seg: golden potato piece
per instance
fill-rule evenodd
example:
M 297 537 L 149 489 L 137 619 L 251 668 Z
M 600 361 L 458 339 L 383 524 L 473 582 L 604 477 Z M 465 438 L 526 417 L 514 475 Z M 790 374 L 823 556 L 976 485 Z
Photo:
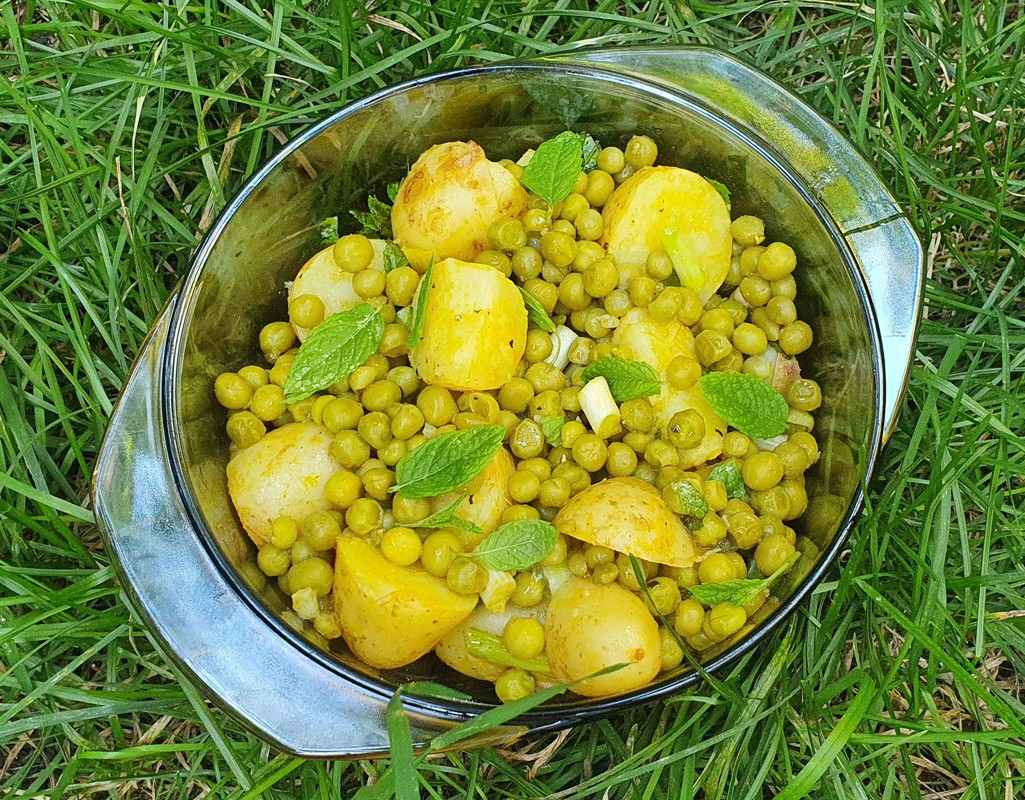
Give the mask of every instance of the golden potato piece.
M 309 259 L 296 276 L 288 292 L 288 302 L 301 295 L 311 294 L 319 297 L 325 307 L 325 318 L 358 305 L 365 301 L 353 289 L 352 282 L 354 273 L 348 272 L 338 266 L 333 256 L 333 246 L 328 246 Z M 368 268 L 384 271 L 383 253 L 387 242 L 379 239 L 370 239 L 374 252 L 374 257 Z M 304 342 L 311 330 L 292 324 L 299 340 Z
M 526 208 L 527 194 L 510 172 L 499 164 L 489 161 L 481 147 L 472 142 L 449 142 L 431 147 L 419 157 L 404 180 L 393 205 L 391 221 L 395 241 L 404 248 L 432 253 L 438 258 L 472 259 L 488 247 L 487 232 L 490 225 L 500 217 L 520 215 Z
M 232 457 L 227 466 L 228 491 L 243 526 L 257 546 L 263 546 L 269 540 L 272 521 L 278 516 L 287 515 L 299 520 L 315 510 L 327 510 L 330 504 L 324 499 L 324 485 L 338 469 L 338 465 L 327 451 L 333 437 L 324 427 L 311 422 L 288 424 L 269 432 L 255 444 L 240 450 Z
M 530 608 L 523 608 L 510 604 L 500 613 L 492 612 L 479 605 L 465 620 L 450 630 L 438 643 L 435 652 L 443 662 L 457 671 L 474 678 L 493 682 L 508 668 L 488 660 L 471 655 L 467 650 L 465 637 L 468 629 L 475 628 L 500 637 L 507 623 L 513 617 L 531 617 L 544 624 L 547 601 Z
M 663 432 L 674 414 L 689 409 L 697 411 L 705 421 L 705 436 L 697 447 L 681 452 L 681 467 L 686 468 L 697 466 L 718 457 L 722 452 L 722 437 L 728 428 L 726 422 L 714 412 L 705 399 L 700 386 L 696 385 L 685 390 L 674 390 L 665 382 L 669 363 L 679 354 L 696 358 L 693 335 L 688 327 L 675 320 L 665 323 L 656 322 L 645 308 L 634 308 L 625 315 L 612 335 L 612 343 L 622 357 L 647 363 L 660 373 L 664 383 L 661 394 L 650 398 L 659 428 Z
M 618 266 L 625 281 L 642 273 L 648 254 L 666 249 L 665 237 L 675 238 L 684 271 L 689 278 L 682 283 L 696 290 L 704 303 L 721 286 L 729 268 L 732 244 L 730 214 L 722 197 L 708 181 L 696 173 L 675 166 L 644 167 L 617 187 L 603 209 L 604 233 L 601 241 Z
M 642 687 L 654 678 L 661 668 L 662 648 L 657 624 L 639 596 L 614 583 L 602 586 L 579 578 L 572 578 L 553 595 L 547 612 L 545 628 L 546 650 L 554 677 L 559 682 L 581 680 L 570 689 L 583 696 L 596 697 L 622 693 Z M 619 664 L 627 665 L 620 669 L 597 677 L 587 677 L 601 670 Z
M 473 612 L 478 596 L 463 596 L 451 591 L 444 582 L 420 568 L 400 566 L 387 560 L 377 548 L 366 540 L 344 535 L 337 540 L 334 589 L 334 609 L 340 623 L 343 638 L 355 655 L 371 666 L 381 669 L 391 669 L 411 663 L 433 649 L 440 639 Z
M 697 553 L 691 537 L 679 516 L 670 509 L 656 489 L 642 480 L 632 477 L 617 477 L 604 480 L 585 489 L 570 499 L 553 519 L 553 525 L 563 534 L 588 543 L 600 545 L 650 561 L 672 566 L 685 567 L 695 564 Z
M 491 462 L 471 484 L 466 498 L 456 509 L 457 516 L 465 520 L 475 523 L 486 535 L 499 528 L 502 512 L 513 503 L 507 488 L 509 478 L 515 470 L 515 463 L 507 449 L 502 447 Z M 447 508 L 466 490 L 460 490 L 442 495 L 432 500 L 432 513 Z M 468 548 L 475 548 L 483 538 L 465 531 L 455 530 Z
M 527 326 L 527 312 L 519 289 L 498 270 L 488 265 L 464 262 L 449 258 L 434 265 L 424 320 L 422 339 L 410 355 L 410 362 L 424 381 L 457 390 L 489 390 L 499 388 L 510 379 L 525 349 Z

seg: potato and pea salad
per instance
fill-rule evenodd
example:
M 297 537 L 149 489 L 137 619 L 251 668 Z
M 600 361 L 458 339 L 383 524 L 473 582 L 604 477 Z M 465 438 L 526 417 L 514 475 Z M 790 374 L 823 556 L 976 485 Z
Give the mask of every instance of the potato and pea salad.
M 812 329 L 796 315 L 795 252 L 784 242 L 767 242 L 760 218 L 731 215 L 727 188 L 684 168 L 657 165 L 657 143 L 643 135 L 603 149 L 590 136 L 565 131 L 512 161 L 492 162 L 474 142 L 446 142 L 422 153 L 399 186 L 388 187 L 393 207 L 374 197 L 361 234 L 342 235 L 308 260 L 289 287 L 287 319 L 265 325 L 258 340 L 266 361 L 217 376 L 215 396 L 229 412 L 228 489 L 242 525 L 258 549 L 256 581 L 277 581 L 287 621 L 323 648 L 340 638 L 359 659 L 378 670 L 402 667 L 432 652 L 454 670 L 494 684 L 498 699 L 511 702 L 547 685 L 569 681 L 577 694 L 596 698 L 634 690 L 743 631 L 775 582 L 811 544 L 789 526 L 807 507 L 804 474 L 818 457 L 811 413 L 821 404 L 820 388 L 802 375 L 796 357 L 812 344 Z

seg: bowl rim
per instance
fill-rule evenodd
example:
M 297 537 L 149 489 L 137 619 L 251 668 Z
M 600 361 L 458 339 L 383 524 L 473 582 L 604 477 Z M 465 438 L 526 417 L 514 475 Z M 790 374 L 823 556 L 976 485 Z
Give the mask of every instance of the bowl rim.
M 838 225 L 781 153 L 734 119 L 725 117 L 686 90 L 593 65 L 581 66 L 563 62 L 510 62 L 458 69 L 401 82 L 348 104 L 302 131 L 271 157 L 242 187 L 220 213 L 193 256 L 173 310 L 162 355 L 163 368 L 157 395 L 171 477 L 198 538 L 231 587 L 273 632 L 330 672 L 387 702 L 396 687 L 357 670 L 309 642 L 268 607 L 238 573 L 214 538 L 195 498 L 185 461 L 179 402 L 185 341 L 207 260 L 226 227 L 240 207 L 289 156 L 340 121 L 396 95 L 433 84 L 515 74 L 549 74 L 624 86 L 663 104 L 676 106 L 730 132 L 768 162 L 797 192 L 819 220 L 844 263 L 862 309 L 868 335 L 873 372 L 873 416 L 865 459 L 866 469 L 831 543 L 819 553 L 819 559 L 795 590 L 752 631 L 706 663 L 691 667 L 678 675 L 623 694 L 599 698 L 584 698 L 569 694 L 571 702 L 546 704 L 517 718 L 536 732 L 560 728 L 616 713 L 672 695 L 700 683 L 709 674 L 735 663 L 769 638 L 818 585 L 846 543 L 863 506 L 865 483 L 874 470 L 883 439 L 883 343 L 867 284 L 849 244 Z M 492 703 L 402 694 L 406 710 L 436 719 L 461 722 L 497 705 Z

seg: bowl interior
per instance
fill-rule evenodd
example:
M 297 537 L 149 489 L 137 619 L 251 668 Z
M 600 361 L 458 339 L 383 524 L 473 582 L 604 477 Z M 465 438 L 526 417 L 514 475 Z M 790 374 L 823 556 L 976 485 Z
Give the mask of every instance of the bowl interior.
M 286 315 L 286 283 L 320 246 L 317 227 L 324 217 L 336 214 L 351 231 L 358 227 L 346 210 L 364 208 L 369 190 L 384 198 L 387 183 L 400 179 L 422 150 L 437 142 L 473 139 L 494 159 L 518 156 L 528 147 L 567 128 L 588 132 L 602 143 L 622 145 L 634 132 L 649 135 L 660 145 L 659 162 L 686 167 L 725 184 L 730 189 L 733 215 L 752 213 L 765 219 L 768 239 L 789 242 L 798 253 L 799 314 L 816 330 L 816 345 L 800 357 L 803 374 L 820 382 L 824 398 L 814 432 L 823 455 L 808 477 L 809 511 L 795 525 L 807 555 L 756 616 L 744 637 L 703 653 L 703 663 L 712 668 L 753 646 L 789 610 L 834 555 L 860 502 L 861 483 L 875 457 L 879 424 L 878 348 L 857 266 L 833 224 L 786 169 L 762 144 L 718 117 L 714 110 L 673 92 L 609 73 L 565 66 L 518 66 L 484 68 L 408 84 L 348 107 L 294 141 L 255 177 L 222 215 L 202 245 L 182 292 L 170 338 L 164 399 L 173 467 L 198 532 L 221 564 L 230 583 L 267 617 L 268 626 L 351 679 L 388 694 L 402 681 L 428 678 L 458 687 L 484 703 L 496 702 L 490 685 L 464 678 L 429 656 L 404 669 L 383 673 L 362 665 L 338 639 L 330 654 L 320 651 L 275 616 L 284 599 L 269 589 L 259 594 L 242 578 L 256 553 L 237 520 L 226 490 L 226 413 L 212 401 L 215 375 L 263 360 L 256 343 L 261 326 Z M 594 709 L 607 710 L 671 691 L 698 677 L 686 665 L 633 695 L 595 702 L 566 696 L 559 713 L 585 715 Z M 453 704 L 438 700 L 437 707 L 451 710 Z

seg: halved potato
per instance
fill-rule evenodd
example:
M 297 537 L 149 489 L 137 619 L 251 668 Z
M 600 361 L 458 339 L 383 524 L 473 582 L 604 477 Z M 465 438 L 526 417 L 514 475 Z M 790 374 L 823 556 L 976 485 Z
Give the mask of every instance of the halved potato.
M 603 209 L 604 233 L 601 240 L 619 268 L 624 284 L 643 272 L 648 255 L 653 252 L 667 250 L 665 238 L 674 238 L 683 258 L 685 271 L 695 275 L 692 286 L 705 303 L 720 287 L 729 270 L 732 243 L 730 214 L 722 197 L 708 181 L 696 173 L 676 167 L 656 166 L 641 169 L 617 187 Z
M 393 205 L 391 221 L 395 241 L 410 252 L 411 261 L 416 258 L 416 251 L 423 251 L 438 258 L 472 259 L 488 247 L 487 230 L 493 222 L 502 216 L 518 216 L 526 209 L 527 193 L 512 174 L 499 164 L 488 160 L 482 148 L 471 142 L 448 142 L 431 147 L 419 157 L 404 180 Z
M 726 422 L 714 412 L 705 399 L 700 386 L 696 384 L 686 390 L 674 390 L 665 382 L 669 363 L 679 354 L 696 358 L 693 335 L 688 327 L 676 320 L 665 323 L 656 322 L 645 308 L 634 308 L 625 315 L 612 335 L 612 343 L 622 357 L 644 362 L 653 367 L 664 378 L 661 394 L 650 398 L 659 428 L 663 431 L 675 413 L 690 409 L 697 411 L 705 421 L 705 436 L 698 446 L 681 452 L 681 468 L 698 466 L 719 456 L 722 452 L 722 438 L 728 428 Z
M 352 282 L 354 273 L 342 269 L 336 262 L 333 256 L 333 246 L 328 246 L 310 258 L 300 270 L 289 289 L 288 302 L 299 296 L 309 294 L 319 297 L 325 307 L 325 318 L 358 305 L 365 301 L 353 289 Z M 387 242 L 379 239 L 370 239 L 374 252 L 374 257 L 368 268 L 384 271 L 383 255 Z M 299 340 L 304 342 L 311 330 L 292 324 Z
M 632 477 L 614 477 L 594 484 L 571 498 L 555 517 L 553 524 L 561 533 L 587 543 L 600 545 L 656 563 L 686 568 L 694 564 L 698 555 L 692 538 L 678 515 L 672 511 L 655 488 L 642 480 Z
M 328 510 L 329 504 L 324 497 L 324 487 L 328 480 L 338 469 L 338 465 L 328 452 L 332 436 L 324 427 L 311 422 L 288 424 L 271 431 L 256 443 L 236 452 L 227 465 L 227 481 L 229 494 L 244 528 L 258 547 L 269 541 L 271 525 L 275 517 L 287 515 L 299 520 L 315 510 Z
M 510 379 L 525 349 L 527 326 L 527 313 L 522 296 L 515 284 L 492 266 L 449 258 L 434 265 L 424 318 L 422 339 L 410 355 L 410 362 L 424 381 L 462 391 L 498 389 Z
M 477 602 L 477 596 L 464 596 L 451 591 L 444 582 L 420 568 L 397 565 L 385 558 L 379 549 L 366 540 L 344 535 L 337 540 L 334 589 L 334 609 L 339 621 L 344 639 L 354 654 L 371 666 L 382 669 L 391 669 L 411 663 L 430 651 L 445 634 L 469 616 Z
M 658 674 L 662 660 L 662 647 L 657 623 L 637 595 L 616 584 L 602 585 L 575 577 L 565 583 L 553 596 L 547 611 L 545 627 L 546 650 L 555 680 L 559 682 L 581 681 L 570 688 L 575 693 L 590 697 L 623 693 L 644 686 Z M 601 676 L 587 677 L 615 665 L 626 665 L 617 670 Z

